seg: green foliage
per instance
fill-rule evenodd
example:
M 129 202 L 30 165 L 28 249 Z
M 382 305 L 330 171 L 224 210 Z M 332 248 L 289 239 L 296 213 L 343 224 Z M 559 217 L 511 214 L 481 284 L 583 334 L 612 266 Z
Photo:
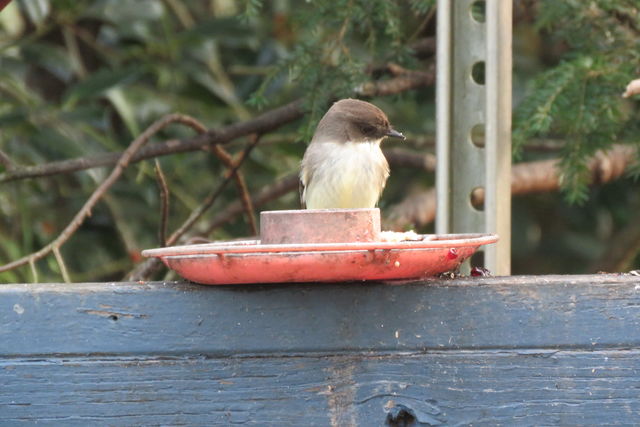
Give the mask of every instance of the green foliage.
M 11 2 L 0 16 L 0 149 L 20 166 L 123 150 L 143 129 L 166 113 L 179 112 L 191 115 L 212 128 L 251 118 L 263 105 L 276 106 L 301 96 L 313 114 L 303 124 L 307 136 L 332 96 L 352 96 L 356 87 L 368 79 L 365 67 L 409 56 L 403 40 L 415 30 L 419 12 L 400 2 L 355 0 L 299 2 L 248 0 L 241 2 L 222 0 L 200 1 L 120 0 L 32 0 Z M 144 162 L 131 166 L 62 251 L 74 280 L 105 280 L 119 277 L 133 266 L 142 248 L 158 246 L 159 199 L 151 166 Z M 5 184 L 0 192 L 0 264 L 39 249 L 54 239 L 110 170 L 104 167 L 84 172 Z M 170 231 L 179 225 L 223 176 L 221 164 L 206 153 L 189 153 L 160 159 L 171 189 Z M 293 144 L 290 139 L 258 147 L 242 169 L 252 191 L 296 170 L 305 144 Z M 52 256 L 35 264 L 40 280 L 59 280 L 59 268 Z M 249 233 L 242 219 L 217 230 L 211 238 L 226 238 Z M 175 124 L 153 139 L 186 138 L 194 133 Z M 28 267 L 1 274 L 0 281 L 32 281 Z M 237 190 L 230 184 L 213 209 L 214 213 L 237 199 Z M 271 208 L 297 206 L 294 196 L 272 204 Z M 423 14 L 429 2 L 414 2 Z M 230 151 L 238 152 L 243 144 L 233 144 Z
M 410 0 L 410 4 L 412 9 L 413 10 L 418 13 L 418 14 L 423 15 L 430 11 L 435 6 L 436 0 Z
M 412 42 L 435 34 L 435 0 L 240 0 L 14 0 L 0 14 L 0 150 L 21 166 L 124 150 L 136 135 L 164 114 L 179 112 L 193 116 L 211 129 L 251 118 L 265 108 L 278 106 L 301 97 L 310 113 L 302 122 L 281 129 L 254 150 L 242 169 L 252 192 L 297 169 L 305 144 L 330 99 L 355 95 L 358 86 L 380 76 L 376 70 L 390 61 L 418 71 L 433 60 L 412 56 Z M 545 136 L 561 139 L 564 181 L 570 200 L 582 201 L 586 198 L 585 161 L 589 155 L 616 142 L 639 142 L 638 99 L 622 100 L 619 96 L 630 79 L 640 77 L 639 17 L 636 0 L 540 1 L 534 34 L 522 44 L 540 47 L 515 56 L 542 63 L 515 115 L 514 138 L 517 155 L 528 156 L 523 149 L 531 138 Z M 115 280 L 131 269 L 142 248 L 158 246 L 159 198 L 152 167 L 146 161 L 131 166 L 62 250 L 73 280 Z M 111 169 L 96 168 L 89 171 L 0 184 L 0 264 L 42 248 L 58 235 Z M 167 156 L 160 159 L 171 193 L 170 230 L 174 230 L 223 178 L 224 168 L 209 153 L 200 152 Z M 391 114 L 391 120 L 400 130 L 433 137 L 435 113 L 433 87 L 373 101 Z M 433 176 L 407 168 L 393 171 L 381 207 L 400 201 L 410 187 L 419 189 L 433 182 Z M 248 235 L 247 221 L 240 217 L 209 234 L 213 240 Z M 587 228 L 608 210 L 617 210 L 633 191 L 626 186 L 618 191 L 620 198 L 601 198 L 599 213 L 590 215 Z M 40 281 L 59 281 L 59 267 L 52 255 L 34 265 Z M 211 217 L 237 199 L 237 190 L 230 184 L 197 231 L 202 231 Z M 177 125 L 166 129 L 149 142 L 193 136 L 193 131 Z M 33 281 L 30 267 L 0 274 L 0 281 Z M 261 209 L 298 208 L 295 194 L 291 194 Z M 227 147 L 237 154 L 245 141 L 236 141 Z M 535 70 L 516 69 L 517 76 L 534 74 Z M 0 163 L 0 175 L 7 169 Z
M 249 104 L 260 108 L 273 104 L 269 101 L 274 90 L 274 82 L 286 76 L 286 80 L 295 86 L 297 92 L 304 95 L 305 103 L 311 118 L 304 127 L 301 137 L 307 140 L 330 99 L 353 96 L 354 89 L 370 78 L 363 72 L 368 65 L 392 61 L 403 63 L 408 60 L 409 51 L 403 45 L 405 34 L 401 28 L 399 4 L 385 0 L 322 0 L 312 2 L 312 6 L 296 8 L 291 17 L 291 30 L 293 37 L 286 45 L 284 54 L 271 69 L 250 99 Z M 249 18 L 257 16 L 262 1 L 247 0 L 244 17 Z M 412 6 L 419 12 L 426 10 L 426 2 L 413 2 Z
M 640 75 L 640 20 L 637 6 L 628 1 L 606 0 L 588 2 L 544 0 L 540 2 L 540 12 L 537 22 L 538 27 L 557 43 L 566 43 L 565 52 L 558 65 L 542 73 L 532 82 L 527 98 L 519 105 L 514 118 L 514 148 L 516 156 L 521 155 L 523 147 L 527 140 L 535 136 L 554 136 L 565 140 L 562 156 L 563 186 L 570 201 L 584 203 L 588 196 L 588 177 L 586 162 L 596 151 L 607 148 L 614 142 L 637 142 L 637 119 L 638 109 L 620 96 L 627 83 Z

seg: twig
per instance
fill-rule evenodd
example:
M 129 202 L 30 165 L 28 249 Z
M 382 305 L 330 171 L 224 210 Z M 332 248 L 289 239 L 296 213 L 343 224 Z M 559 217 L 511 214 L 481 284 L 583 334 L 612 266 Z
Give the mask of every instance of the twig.
M 610 8 L 613 10 L 608 10 L 609 15 L 615 18 L 621 25 L 621 27 L 630 30 L 631 36 L 636 36 L 640 35 L 640 27 L 637 23 L 637 8 L 635 7 L 628 12 L 624 12 L 618 8 Z
M 37 283 L 39 282 L 38 273 L 35 265 L 35 261 L 34 260 L 30 260 L 29 263 L 32 275 L 32 283 Z
M 559 159 L 548 160 L 516 164 L 512 169 L 512 182 L 511 187 L 513 195 L 526 194 L 557 191 L 560 187 Z M 388 219 L 384 225 L 392 229 L 402 229 L 408 226 L 416 225 L 420 226 L 425 225 L 433 221 L 435 217 L 436 196 L 433 188 L 423 192 L 409 196 L 389 210 Z M 598 152 L 589 162 L 591 177 L 590 183 L 594 185 L 608 182 L 620 177 L 633 160 L 636 150 L 630 146 L 617 144 L 608 152 Z M 484 189 L 476 189 L 472 194 L 472 202 L 476 207 L 484 203 Z
M 423 58 L 432 57 L 436 52 L 436 41 L 435 37 L 426 37 L 416 40 L 410 44 L 410 48 L 413 52 L 415 56 L 419 58 Z
M 7 170 L 12 170 L 16 167 L 15 163 L 11 160 L 9 156 L 1 150 L 0 151 L 0 164 L 4 165 Z
M 171 235 L 167 241 L 167 245 L 173 245 L 211 206 L 225 187 L 234 172 L 237 171 L 253 149 L 259 142 L 259 137 L 255 137 L 249 144 L 236 162 L 235 166 L 230 170 L 228 175 L 218 188 L 213 191 L 209 195 L 198 208 L 193 211 L 188 219 Z
M 77 76 L 83 81 L 87 75 L 87 69 L 83 61 L 78 42 L 73 30 L 69 25 L 62 25 L 62 34 L 64 42 L 72 68 L 73 68 Z
M 244 177 L 240 172 L 239 168 L 237 168 L 232 156 L 221 146 L 218 144 L 212 144 L 209 149 L 214 153 L 227 169 L 227 173 L 231 175 L 235 181 L 246 212 L 248 222 L 253 233 L 257 235 L 257 225 L 252 204 L 250 198 Z M 202 124 L 194 119 L 192 119 L 192 126 L 195 131 L 201 134 L 208 132 L 207 131 L 206 127 Z M 258 142 L 256 133 L 249 136 L 251 147 L 255 146 Z
M 288 193 L 298 189 L 299 181 L 298 173 L 293 173 L 269 185 L 264 187 L 256 194 L 251 196 L 254 207 L 259 207 Z M 220 212 L 214 217 L 203 235 L 207 236 L 211 234 L 213 230 L 228 222 L 243 211 L 243 207 L 241 201 L 235 201 L 227 206 L 224 210 Z
M 436 165 L 436 159 L 435 155 L 428 153 L 421 154 L 400 148 L 384 149 L 383 151 L 385 156 L 390 164 L 395 167 L 408 167 L 422 169 L 431 172 L 435 171 Z
M 413 41 L 418 35 L 424 31 L 427 26 L 432 20 L 435 15 L 436 10 L 436 6 L 432 6 L 427 14 L 424 19 L 415 31 L 409 38 L 408 41 Z
M 162 171 L 159 160 L 156 157 L 155 162 L 155 167 L 156 179 L 160 195 L 161 209 L 161 219 L 159 229 L 159 243 L 161 247 L 166 247 L 166 237 L 169 209 L 169 192 L 165 177 Z
M 57 262 L 60 268 L 61 273 L 64 281 L 66 282 L 64 283 L 71 283 L 70 277 L 63 258 L 62 257 L 58 246 L 57 246 L 52 249 Z
M 263 187 L 259 192 L 251 195 L 251 200 L 256 208 L 298 189 L 299 181 L 298 173 L 292 173 L 267 186 Z M 435 166 L 435 157 L 431 154 L 423 154 L 413 153 L 407 150 L 395 148 L 383 151 L 390 164 L 394 167 L 409 167 L 423 169 L 427 171 L 433 171 Z M 228 222 L 243 211 L 243 207 L 240 201 L 235 201 L 227 206 L 224 210 L 214 217 L 202 236 L 209 236 L 215 229 Z
M 217 130 L 210 130 L 205 133 L 192 138 L 180 140 L 169 140 L 157 143 L 139 150 L 129 159 L 129 163 L 134 163 L 142 160 L 171 154 L 201 150 L 212 144 L 225 144 L 239 137 L 254 134 L 263 134 L 302 117 L 304 113 L 302 100 L 297 100 L 283 106 L 272 110 L 250 120 L 233 124 Z M 115 152 L 88 157 L 84 157 L 18 168 L 0 174 L 0 183 L 29 178 L 48 176 L 116 164 L 123 154 L 122 152 Z
M 397 230 L 401 230 L 408 227 L 423 226 L 429 224 L 435 219 L 436 211 L 436 193 L 433 187 L 415 194 L 410 194 L 401 202 L 391 207 L 388 211 L 387 218 L 383 223 L 384 229 Z
M 298 173 L 292 173 L 265 187 L 255 194 L 251 195 L 251 199 L 255 207 L 259 207 L 269 202 L 298 189 L 299 181 Z M 391 149 L 383 151 L 390 164 L 394 167 L 413 167 L 423 169 L 429 171 L 433 171 L 435 158 L 430 154 L 424 154 L 412 153 L 407 150 L 399 149 Z M 227 206 L 224 210 L 214 217 L 202 236 L 208 236 L 217 228 L 230 221 L 237 215 L 241 213 L 243 209 L 242 205 L 240 201 L 235 201 Z
M 619 230 L 609 239 L 612 243 L 603 253 L 602 257 L 592 264 L 590 271 L 596 272 L 600 271 L 611 272 L 617 272 L 626 271 L 632 268 L 632 264 L 634 259 L 640 251 L 640 221 L 635 217 L 626 226 Z M 636 202 L 636 208 L 638 207 Z
M 133 261 L 140 258 L 140 251 L 130 219 L 126 206 L 122 206 L 118 199 L 108 192 L 106 192 L 101 199 L 108 209 L 112 218 L 115 228 L 114 232 L 117 233 L 123 244 L 127 255 Z M 76 277 L 74 273 L 74 280 L 81 280 Z M 100 183 L 96 178 L 96 186 Z M 94 272 L 98 272 L 95 268 Z
M 213 204 L 222 192 L 230 180 L 234 172 L 239 169 L 252 150 L 259 143 L 260 139 L 257 135 L 245 149 L 225 178 L 203 201 L 200 206 L 193 211 L 187 219 L 167 240 L 167 245 L 170 246 L 176 243 L 180 237 L 184 235 Z M 127 276 L 129 280 L 142 280 L 154 274 L 162 264 L 156 257 L 145 261 L 132 270 Z
M 171 123 L 188 123 L 183 115 L 175 114 L 171 114 L 166 116 L 155 122 L 144 131 L 141 135 L 137 137 L 123 153 L 108 177 L 99 185 L 65 229 L 60 233 L 56 239 L 38 251 L 7 264 L 0 266 L 0 272 L 7 271 L 25 264 L 39 260 L 53 251 L 58 251 L 61 246 L 71 237 L 84 221 L 91 213 L 92 209 L 110 187 L 117 181 L 131 161 L 136 152 L 156 133 Z
M 238 169 L 235 169 L 235 163 L 231 155 L 219 145 L 212 145 L 212 150 L 226 167 L 233 172 L 229 172 L 235 180 L 240 195 L 240 199 L 244 208 L 246 216 L 252 232 L 255 236 L 258 232 L 258 230 L 256 221 L 254 211 L 246 183 L 243 176 Z
M 405 70 L 405 73 L 397 74 L 400 70 L 396 68 L 390 71 L 397 76 L 386 80 L 381 80 L 373 82 L 367 82 L 355 90 L 360 95 L 369 97 L 376 96 L 382 96 L 404 92 L 418 87 L 434 85 L 435 79 L 435 64 L 431 64 L 426 71 L 421 71 Z

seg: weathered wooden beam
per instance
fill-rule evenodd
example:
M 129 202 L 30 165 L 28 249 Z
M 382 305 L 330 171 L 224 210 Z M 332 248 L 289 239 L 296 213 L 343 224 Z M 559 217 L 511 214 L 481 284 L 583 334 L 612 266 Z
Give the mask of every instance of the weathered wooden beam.
M 595 275 L 591 276 L 541 276 L 438 280 L 399 284 L 325 284 L 209 287 L 183 283 L 137 283 L 0 285 L 0 425 L 211 425 L 310 426 L 405 425 L 624 425 L 634 425 L 640 417 L 640 277 L 628 275 Z
M 206 354 L 210 355 L 360 351 L 419 351 L 433 349 L 523 348 L 576 347 L 593 349 L 640 344 L 640 278 L 635 276 L 597 275 L 593 276 L 536 276 L 425 281 L 400 285 L 375 283 L 285 285 L 212 286 L 172 283 L 105 283 L 81 284 L 1 285 L 0 292 L 3 308 L 0 314 L 0 356 L 27 356 L 41 354 Z
M 0 367 L 0 425 L 29 425 L 92 426 L 99 425 L 135 426 L 172 425 L 334 426 L 338 427 L 399 425 L 416 426 L 439 425 L 636 425 L 640 416 L 640 404 L 638 400 L 640 357 L 639 351 L 605 350 L 601 351 L 553 350 L 524 351 L 512 350 L 474 350 L 470 351 L 440 351 L 410 354 L 359 354 L 335 356 L 251 357 L 208 358 L 204 357 L 64 358 L 25 360 L 3 360 Z M 392 412 L 415 423 L 385 423 Z

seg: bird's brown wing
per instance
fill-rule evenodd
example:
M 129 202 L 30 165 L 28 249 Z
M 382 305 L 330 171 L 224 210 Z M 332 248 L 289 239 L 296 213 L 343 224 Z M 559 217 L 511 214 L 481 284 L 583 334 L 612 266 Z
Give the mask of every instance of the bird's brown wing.
M 301 207 L 301 209 L 306 209 L 306 204 L 304 200 L 303 193 L 304 195 L 304 185 L 301 179 L 299 181 L 299 196 Z
M 312 154 L 314 150 L 313 144 L 310 144 L 307 148 L 304 155 L 300 165 L 299 184 L 299 194 L 301 206 L 302 210 L 307 208 L 304 196 L 305 194 L 305 187 L 308 186 L 311 181 L 313 176 L 312 169 L 309 164 L 311 160 Z

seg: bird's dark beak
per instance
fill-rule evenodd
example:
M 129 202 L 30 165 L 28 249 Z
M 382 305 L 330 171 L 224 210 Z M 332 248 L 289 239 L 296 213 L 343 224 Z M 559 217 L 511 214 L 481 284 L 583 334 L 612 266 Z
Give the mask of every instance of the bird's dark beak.
M 403 140 L 407 139 L 405 137 L 402 133 L 397 131 L 393 129 L 390 129 L 385 135 L 394 138 L 398 138 Z

